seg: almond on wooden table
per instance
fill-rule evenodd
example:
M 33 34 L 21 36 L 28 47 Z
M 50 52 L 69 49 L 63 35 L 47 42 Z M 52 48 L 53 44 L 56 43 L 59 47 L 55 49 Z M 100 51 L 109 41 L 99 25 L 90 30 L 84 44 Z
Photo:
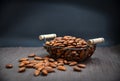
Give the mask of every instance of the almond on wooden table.
M 14 67 L 13 66 L 12 64 L 6 64 L 6 66 L 5 67 L 9 69 Z
M 87 66 L 84 64 L 78 64 L 77 66 L 81 68 L 85 68 Z
M 65 64 L 63 63 L 58 63 L 57 66 L 63 66 Z
M 28 64 L 27 63 L 26 68 L 33 68 L 34 64 Z
M 18 71 L 19 73 L 20 71 L 20 73 L 25 71 L 27 69 L 24 67 L 20 67 Z
M 34 59 L 37 60 L 42 60 L 44 58 L 37 56 L 35 56 Z
M 49 63 L 49 66 L 53 68 L 56 68 L 57 66 L 57 65 L 53 63 Z
M 75 66 L 74 65 L 73 70 L 76 71 L 80 72 L 81 70 L 82 69 L 77 66 Z
M 74 61 L 68 64 L 71 66 L 73 66 L 77 64 L 78 63 Z
M 42 74 L 46 76 L 47 74 L 48 76 L 48 73 L 46 69 L 43 69 L 42 72 Z
M 40 71 L 39 70 L 35 70 L 34 72 L 34 76 L 36 76 L 40 75 Z
M 30 60 L 27 58 L 22 58 L 18 60 L 20 61 L 18 62 Z
M 21 62 L 19 65 L 19 67 L 24 67 L 25 65 L 25 63 Z
M 46 69 L 48 73 L 55 72 L 55 70 L 51 67 L 48 66 L 48 67 L 43 68 Z
M 66 71 L 66 70 L 65 66 L 58 66 L 57 69 L 62 71 Z

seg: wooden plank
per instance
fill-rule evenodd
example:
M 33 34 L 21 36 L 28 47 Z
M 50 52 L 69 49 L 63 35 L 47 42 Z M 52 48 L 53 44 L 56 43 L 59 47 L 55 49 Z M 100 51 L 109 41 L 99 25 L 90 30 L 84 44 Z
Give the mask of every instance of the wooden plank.
M 67 71 L 63 72 L 61 71 L 57 71 L 57 69 L 55 73 L 51 73 L 47 75 L 49 76 L 42 76 L 34 77 L 33 75 L 33 71 L 35 70 L 29 69 L 27 69 L 27 71 L 23 73 L 19 73 L 17 72 L 18 68 L 18 62 L 19 58 L 26 57 L 31 53 L 35 53 L 39 56 L 43 56 L 48 54 L 45 50 L 44 48 L 40 47 L 10 47 L 0 48 L 0 81 L 34 81 L 68 81 L 120 81 L 120 58 L 120 45 L 116 46 L 110 47 L 97 47 L 97 48 L 94 54 L 91 58 L 84 62 L 85 63 L 87 64 L 87 67 L 80 72 L 74 72 L 71 67 L 65 66 L 67 67 Z M 13 68 L 8 70 L 8 69 L 5 68 L 6 63 L 7 64 L 9 63 L 13 64 L 14 67 Z

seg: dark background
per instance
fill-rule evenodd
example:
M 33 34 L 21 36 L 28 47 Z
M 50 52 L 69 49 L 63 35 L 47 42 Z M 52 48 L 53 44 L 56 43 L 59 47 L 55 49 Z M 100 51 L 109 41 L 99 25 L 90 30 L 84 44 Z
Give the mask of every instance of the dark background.
M 53 1 L 49 0 L 39 1 L 7 1 L 5 0 L 0 3 L 0 30 L 0 47 L 4 47 L 31 46 L 42 46 L 43 42 L 38 39 L 39 34 L 55 33 L 59 36 L 70 35 L 79 37 L 83 38 L 87 40 L 88 39 L 99 37 L 104 37 L 105 39 L 105 43 L 99 45 L 102 46 L 108 46 L 115 45 L 119 44 L 120 39 L 119 36 L 119 29 L 118 29 L 120 25 L 119 22 L 119 4 L 117 0 L 74 0 L 70 1 L 64 0 L 66 1 L 59 0 Z

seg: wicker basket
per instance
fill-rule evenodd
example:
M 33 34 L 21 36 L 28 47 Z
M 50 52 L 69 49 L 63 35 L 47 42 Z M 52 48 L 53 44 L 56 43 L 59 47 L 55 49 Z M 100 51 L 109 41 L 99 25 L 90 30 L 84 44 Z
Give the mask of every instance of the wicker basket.
M 104 38 L 100 37 L 102 38 L 88 39 L 90 40 L 86 41 L 86 45 L 84 47 L 84 45 L 81 47 L 72 47 L 64 46 L 62 47 L 61 45 L 61 48 L 59 44 L 59 46 L 51 45 L 47 45 L 46 43 L 46 39 L 54 38 L 58 36 L 55 34 L 42 34 L 44 35 L 40 35 L 39 38 L 41 40 L 43 40 L 44 38 L 45 44 L 43 45 L 44 47 L 50 55 L 51 57 L 55 59 L 60 58 L 61 58 L 72 61 L 72 60 L 79 61 L 84 61 L 92 56 L 96 48 L 96 44 L 104 42 Z
M 60 47 L 50 46 L 44 45 L 44 47 L 50 55 L 51 57 L 55 59 L 60 58 L 61 58 L 72 61 L 72 60 L 77 61 L 81 61 L 79 62 L 84 61 L 92 56 L 96 48 L 96 44 L 91 44 L 93 45 L 87 45 L 86 47 L 82 48 L 70 48 Z

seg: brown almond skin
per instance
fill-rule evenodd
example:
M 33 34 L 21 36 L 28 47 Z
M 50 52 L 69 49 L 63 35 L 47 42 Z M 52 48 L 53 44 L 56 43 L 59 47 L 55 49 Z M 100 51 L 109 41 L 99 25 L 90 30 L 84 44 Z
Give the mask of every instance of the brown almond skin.
M 78 64 L 77 66 L 81 68 L 85 68 L 87 66 L 84 64 Z
M 43 68 L 46 69 L 48 73 L 55 72 L 55 70 L 51 67 L 47 67 Z
M 36 56 L 33 58 L 36 60 L 42 60 L 43 58 Z
M 67 60 L 64 60 L 64 64 L 68 64 Z
M 77 62 L 72 62 L 68 65 L 73 66 L 77 64 Z
M 33 68 L 34 64 L 28 64 L 27 63 L 26 68 Z
M 49 62 L 48 59 L 44 59 L 43 61 L 44 63 Z
M 47 45 L 50 45 L 50 42 L 48 41 L 47 40 L 45 44 Z
M 47 62 L 43 64 L 45 65 L 43 66 L 49 66 L 50 65 L 49 62 Z
M 23 61 L 21 62 L 25 64 L 25 65 L 30 63 L 30 61 Z
M 49 66 L 53 68 L 56 68 L 58 66 L 56 64 L 52 63 L 50 63 Z
M 25 63 L 21 62 L 19 65 L 19 67 L 25 67 Z
M 49 62 L 54 62 L 55 60 L 51 58 L 50 57 Z
M 32 53 L 27 56 L 29 57 L 33 57 L 37 56 L 33 53 Z
M 34 64 L 38 62 L 35 60 L 30 60 L 29 62 Z
M 23 72 L 27 69 L 24 67 L 20 67 L 22 68 L 19 68 L 18 72 L 21 73 L 19 72 Z
M 56 65 L 59 63 L 56 61 L 52 62 Z
M 35 64 L 33 67 L 37 69 L 42 66 L 44 65 L 41 63 L 37 63 L 39 64 Z
M 65 63 L 59 63 L 56 65 L 61 66 L 65 65 L 63 64 Z
M 46 76 L 47 74 L 48 76 L 48 73 L 46 69 L 43 69 L 42 72 L 42 74 Z
M 39 66 L 37 69 L 37 70 L 42 71 L 44 68 L 44 66 Z
M 6 66 L 5 67 L 9 69 L 14 67 L 13 66 L 12 64 L 6 64 Z
M 34 76 L 36 76 L 40 75 L 40 71 L 39 70 L 35 70 L 34 72 Z
M 74 66 L 73 69 L 75 71 L 80 72 L 81 70 L 82 69 L 77 66 Z
M 28 61 L 30 59 L 26 58 L 22 58 L 18 61 L 20 62 L 24 61 Z
M 57 69 L 62 71 L 66 71 L 66 70 L 65 66 L 58 66 Z

